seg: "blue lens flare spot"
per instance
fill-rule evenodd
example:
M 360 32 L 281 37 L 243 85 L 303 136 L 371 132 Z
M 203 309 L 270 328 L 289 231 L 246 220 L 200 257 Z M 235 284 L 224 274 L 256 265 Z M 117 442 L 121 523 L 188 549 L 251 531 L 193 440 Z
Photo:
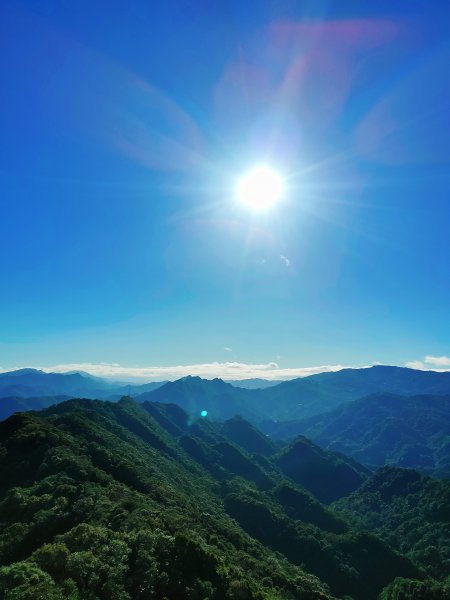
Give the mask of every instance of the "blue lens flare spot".
M 202 410 L 200 414 L 201 416 L 202 417 L 206 417 L 208 413 L 206 410 Z

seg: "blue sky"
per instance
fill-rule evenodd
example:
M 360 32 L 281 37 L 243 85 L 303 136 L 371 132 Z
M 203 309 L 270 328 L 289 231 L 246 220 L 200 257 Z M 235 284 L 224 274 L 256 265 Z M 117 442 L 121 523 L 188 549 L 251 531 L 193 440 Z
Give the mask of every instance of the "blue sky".
M 371 364 L 376 362 L 432 368 L 450 368 L 449 175 L 450 150 L 449 9 L 444 2 L 268 2 L 79 2 L 16 2 L 2 2 L 1 32 L 0 245 L 2 264 L 0 303 L 0 368 L 30 366 L 65 368 L 78 364 L 98 373 L 128 372 L 155 378 L 182 374 L 294 376 L 303 367 Z M 236 181 L 247 169 L 264 161 L 286 175 L 287 193 L 271 212 L 255 214 L 235 201 Z

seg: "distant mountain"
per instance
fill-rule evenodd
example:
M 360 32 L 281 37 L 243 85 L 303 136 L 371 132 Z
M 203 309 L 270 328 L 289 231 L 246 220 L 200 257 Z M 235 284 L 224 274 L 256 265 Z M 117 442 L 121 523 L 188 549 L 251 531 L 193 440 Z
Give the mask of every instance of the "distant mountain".
M 323 373 L 280 383 L 264 389 L 247 389 L 236 387 L 219 379 L 209 380 L 189 376 L 176 381 L 167 383 L 156 390 L 133 396 L 140 402 L 147 401 L 177 404 L 192 415 L 199 415 L 202 410 L 207 410 L 212 419 L 227 420 L 237 413 L 259 425 L 265 421 L 288 421 L 302 419 L 329 411 L 342 404 L 373 393 L 382 392 L 405 394 L 450 394 L 450 373 L 427 372 L 404 368 L 385 366 L 376 366 L 368 369 L 347 369 L 337 372 Z
M 448 393 L 450 382 L 450 372 L 427 371 L 395 366 L 377 365 L 369 368 L 345 369 L 334 372 L 325 372 L 310 376 L 308 379 L 317 383 L 324 387 L 329 386 L 340 387 L 357 398 L 377 392 L 386 392 L 404 395 L 414 395 L 421 394 L 440 395 Z
M 253 410 L 257 405 L 257 398 L 261 390 L 250 390 L 234 387 L 220 379 L 207 380 L 199 377 L 188 376 L 175 381 L 167 383 L 156 390 L 135 396 L 133 397 L 139 402 L 147 401 L 177 404 L 190 415 L 197 417 L 205 410 L 212 420 L 224 420 L 232 417 L 237 414 L 241 414 L 247 418 L 251 418 L 256 421 L 258 420 L 258 410 Z
M 66 395 L 72 397 L 102 397 L 114 390 L 118 386 L 105 380 L 78 372 L 66 373 L 47 373 L 40 370 L 32 369 L 21 369 L 13 372 L 0 373 L 0 398 L 8 396 L 30 397 L 41 396 L 51 396 Z
M 64 401 L 69 399 L 69 396 L 47 396 L 27 398 L 17 397 L 13 396 L 13 397 L 0 398 L 0 421 L 8 417 L 15 412 L 19 412 L 35 410 L 39 410 Z
M 272 388 L 261 390 L 261 406 L 270 419 L 284 421 L 304 418 L 329 411 L 343 403 L 358 399 L 371 394 L 384 392 L 403 395 L 417 395 L 421 394 L 434 395 L 450 394 L 450 372 L 421 371 L 407 368 L 388 366 L 375 366 L 370 368 L 352 369 L 344 369 L 340 371 L 322 373 L 281 383 Z
M 345 403 L 332 411 L 300 421 L 267 425 L 265 430 L 276 438 L 286 439 L 301 434 L 306 436 L 325 448 L 346 454 L 365 464 L 374 466 L 393 465 L 401 467 L 410 467 L 430 472 L 437 476 L 450 476 L 450 396 L 402 396 L 390 394 L 375 394 L 350 403 Z
M 0 419 L 5 418 L 17 410 L 37 410 L 65 399 L 77 397 L 96 399 L 103 399 L 118 400 L 125 395 L 139 394 L 161 387 L 165 382 L 153 382 L 140 385 L 126 385 L 100 378 L 81 371 L 76 371 L 61 373 L 49 373 L 36 369 L 26 368 L 0 374 Z
M 117 387 L 112 391 L 114 392 L 103 399 L 111 400 L 118 400 L 125 396 L 132 396 L 132 397 L 151 391 L 155 390 L 167 383 L 167 381 L 159 381 L 157 382 L 151 382 L 143 384 L 128 384 Z
M 234 387 L 238 387 L 248 389 L 262 389 L 272 387 L 279 384 L 282 381 L 276 380 L 269 380 L 258 378 L 252 378 L 254 379 L 234 380 L 224 380 L 228 383 L 234 386 Z
M 214 420 L 226 420 L 238 414 L 258 425 L 265 421 L 290 421 L 305 418 L 329 411 L 344 403 L 374 393 L 386 392 L 400 394 L 450 394 L 450 374 L 386 366 L 377 366 L 366 369 L 346 369 L 336 372 L 323 373 L 280 383 L 263 388 L 248 389 L 227 383 L 220 379 L 207 380 L 188 376 L 173 382 L 153 382 L 141 385 L 123 385 L 81 373 L 45 373 L 31 368 L 0 374 L 0 398 L 7 397 L 67 396 L 117 400 L 123 395 L 130 395 L 140 402 L 146 401 L 176 403 L 190 414 L 196 416 L 205 409 Z

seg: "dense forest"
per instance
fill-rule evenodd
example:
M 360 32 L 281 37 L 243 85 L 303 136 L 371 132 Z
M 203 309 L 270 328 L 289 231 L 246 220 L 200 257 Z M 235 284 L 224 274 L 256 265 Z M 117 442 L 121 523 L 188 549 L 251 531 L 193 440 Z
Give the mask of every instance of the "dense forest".
M 374 466 L 390 465 L 415 468 L 438 477 L 450 477 L 450 395 L 441 396 L 437 395 L 403 396 L 384 393 L 371 395 L 355 401 L 345 403 L 331 411 L 298 421 L 267 424 L 265 431 L 278 438 L 288 439 L 301 433 L 325 448 L 344 453 L 367 465 Z
M 371 472 L 354 460 L 323 450 L 301 437 L 286 445 L 277 445 L 244 419 L 235 417 L 221 424 L 190 416 L 175 405 L 148 402 L 141 405 L 126 397 L 117 403 L 87 400 L 71 400 L 37 413 L 18 413 L 0 423 L 0 461 L 2 472 L 0 484 L 0 597 L 10 600 L 108 600 L 156 598 L 231 599 L 309 599 L 400 600 L 404 598 L 444 599 L 449 597 L 449 483 L 403 470 Z

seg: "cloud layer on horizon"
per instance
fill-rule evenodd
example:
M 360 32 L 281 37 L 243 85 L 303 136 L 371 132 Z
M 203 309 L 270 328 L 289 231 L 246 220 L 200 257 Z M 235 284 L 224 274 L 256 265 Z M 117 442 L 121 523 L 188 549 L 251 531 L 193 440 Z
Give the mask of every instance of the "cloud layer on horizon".
M 287 380 L 316 374 L 324 372 L 335 372 L 347 368 L 365 368 L 383 363 L 375 362 L 369 365 L 323 365 L 307 367 L 282 368 L 275 362 L 260 364 L 227 361 L 225 362 L 215 362 L 186 365 L 133 367 L 123 366 L 118 363 L 68 363 L 49 366 L 26 366 L 48 372 L 61 373 L 73 371 L 83 371 L 95 376 L 126 382 L 136 382 L 173 380 L 190 375 L 197 376 L 207 379 L 219 378 L 229 380 L 239 380 L 257 378 L 272 380 Z M 450 371 L 450 357 L 427 355 L 421 360 L 415 360 L 405 363 L 405 367 L 421 370 Z M 0 368 L 0 373 L 14 370 L 22 367 Z
M 444 356 L 439 356 L 427 355 L 421 360 L 416 360 L 407 362 L 406 366 L 410 368 L 421 370 L 448 371 L 450 371 L 450 357 Z
M 255 378 L 261 378 L 271 380 L 286 380 L 315 374 L 323 372 L 332 372 L 347 368 L 343 365 L 323 365 L 310 367 L 288 368 L 280 368 L 276 362 L 271 362 L 264 364 L 251 364 L 236 362 L 212 362 L 206 363 L 189 365 L 134 367 L 126 367 L 116 363 L 73 363 L 33 367 L 44 371 L 60 373 L 74 371 L 83 371 L 95 376 L 119 380 L 140 381 L 174 380 L 188 375 L 199 376 L 206 379 L 218 378 L 233 380 L 239 380 Z M 8 371 L 14 369 L 0 369 L 0 371 Z

